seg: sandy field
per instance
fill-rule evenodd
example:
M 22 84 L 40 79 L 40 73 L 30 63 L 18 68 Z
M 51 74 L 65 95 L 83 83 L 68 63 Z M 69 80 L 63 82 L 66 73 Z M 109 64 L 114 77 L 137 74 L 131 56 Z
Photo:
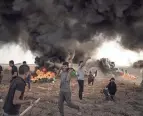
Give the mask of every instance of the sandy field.
M 116 101 L 114 102 L 108 101 L 108 102 L 104 100 L 104 96 L 102 92 L 102 89 L 108 84 L 109 80 L 109 76 L 105 77 L 104 77 L 99 74 L 98 75 L 93 86 L 88 86 L 87 83 L 87 79 L 85 79 L 85 84 L 84 89 L 85 87 L 84 93 L 84 97 L 82 101 L 81 102 L 78 98 L 78 86 L 77 82 L 75 78 L 73 78 L 71 82 L 72 94 L 72 100 L 74 103 L 79 105 L 82 109 L 82 116 L 142 116 L 143 114 L 143 89 L 141 88 L 134 82 L 127 80 L 126 81 L 119 77 L 118 78 L 116 82 L 117 83 L 118 91 L 116 95 Z M 29 92 L 26 91 L 25 95 L 25 99 L 28 99 L 35 100 L 40 97 L 41 101 L 30 111 L 24 116 L 60 116 L 59 114 L 57 102 L 58 102 L 59 90 L 59 85 L 60 81 L 58 78 L 55 83 L 36 83 L 32 84 L 32 90 L 33 91 Z M 0 91 L 1 95 L 4 99 L 7 93 L 8 88 L 9 84 L 8 79 L 9 74 L 5 74 L 4 77 L 3 84 L 0 85 Z M 66 102 L 65 104 L 65 116 L 78 116 L 76 110 L 67 107 Z M 132 69 L 129 69 L 129 72 L 131 72 L 139 76 L 139 70 Z M 26 108 L 28 107 L 28 104 L 22 105 L 21 112 Z M 2 115 L 2 109 L 3 103 L 0 103 L 0 112 Z

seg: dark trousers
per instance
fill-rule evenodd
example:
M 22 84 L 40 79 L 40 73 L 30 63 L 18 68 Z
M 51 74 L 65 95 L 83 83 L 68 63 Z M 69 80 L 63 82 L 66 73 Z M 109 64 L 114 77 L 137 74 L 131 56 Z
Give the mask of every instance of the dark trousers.
M 88 84 L 89 86 L 92 82 L 92 86 L 94 83 L 94 78 L 88 78 Z
M 0 73 L 0 84 L 1 84 L 3 77 Z
M 103 92 L 105 96 L 105 99 L 108 100 L 114 100 L 115 93 L 111 93 L 107 90 L 105 89 L 104 88 Z M 110 94 L 110 97 L 109 95 Z
M 68 106 L 68 107 L 73 108 L 79 110 L 79 106 L 76 105 L 71 102 L 71 92 L 64 92 L 60 91 L 59 98 L 59 102 L 58 103 L 59 109 L 61 116 L 64 116 L 64 101 L 66 101 L 66 102 Z
M 84 88 L 84 80 L 78 80 L 79 88 L 79 99 L 82 100 Z

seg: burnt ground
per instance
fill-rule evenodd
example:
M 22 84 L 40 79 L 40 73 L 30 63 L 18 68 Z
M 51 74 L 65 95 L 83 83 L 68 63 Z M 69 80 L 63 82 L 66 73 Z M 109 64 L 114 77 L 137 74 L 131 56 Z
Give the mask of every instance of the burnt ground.
M 76 81 L 77 80 L 73 78 L 71 83 L 72 93 L 72 101 L 77 104 L 82 108 L 82 116 L 142 116 L 143 112 L 143 90 L 136 85 L 131 83 L 128 83 L 124 81 L 117 81 L 118 91 L 116 97 L 116 102 L 108 102 L 104 100 L 104 96 L 103 95 L 102 90 L 106 84 L 107 84 L 109 79 L 105 78 L 96 80 L 93 86 L 88 86 L 87 84 L 87 80 L 85 81 L 85 85 L 84 98 L 81 102 L 78 98 L 78 86 Z M 41 100 L 32 110 L 28 112 L 25 116 L 59 116 L 58 108 L 57 101 L 58 103 L 59 83 L 59 79 L 57 79 L 55 83 L 38 83 L 32 84 L 32 91 L 30 92 L 26 92 L 25 95 L 25 99 L 30 99 L 35 100 L 40 97 L 42 99 Z M 8 89 L 8 83 L 7 79 L 8 75 L 5 75 L 5 77 L 3 83 L 0 87 L 1 94 L 4 99 Z M 67 107 L 65 102 L 65 116 L 78 116 L 76 110 Z M 23 111 L 27 106 L 28 108 L 28 104 L 26 104 L 22 106 L 21 111 Z M 2 113 L 2 109 L 3 103 L 0 103 L 0 113 Z

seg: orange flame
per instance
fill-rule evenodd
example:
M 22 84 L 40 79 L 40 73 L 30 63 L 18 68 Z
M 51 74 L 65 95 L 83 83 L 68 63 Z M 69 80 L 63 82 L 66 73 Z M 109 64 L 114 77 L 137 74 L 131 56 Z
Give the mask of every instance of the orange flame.
M 133 80 L 137 79 L 137 77 L 133 75 L 124 73 L 121 73 L 121 77 L 125 78 L 123 79 Z
M 37 76 L 33 77 L 35 76 L 32 76 L 31 80 L 34 81 L 45 78 L 52 79 L 50 78 L 55 78 L 55 73 L 50 71 L 46 72 L 40 71 L 42 70 L 37 70 L 36 72 Z

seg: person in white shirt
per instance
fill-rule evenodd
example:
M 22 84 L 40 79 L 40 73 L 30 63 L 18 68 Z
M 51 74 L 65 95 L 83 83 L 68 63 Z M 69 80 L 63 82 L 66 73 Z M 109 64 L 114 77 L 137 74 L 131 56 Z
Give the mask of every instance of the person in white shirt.
M 79 63 L 79 67 L 77 73 L 77 78 L 79 86 L 79 99 L 82 100 L 84 88 L 84 79 L 85 73 L 83 68 L 85 65 L 88 59 L 90 59 L 90 57 L 86 58 L 84 61 L 80 61 Z

